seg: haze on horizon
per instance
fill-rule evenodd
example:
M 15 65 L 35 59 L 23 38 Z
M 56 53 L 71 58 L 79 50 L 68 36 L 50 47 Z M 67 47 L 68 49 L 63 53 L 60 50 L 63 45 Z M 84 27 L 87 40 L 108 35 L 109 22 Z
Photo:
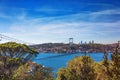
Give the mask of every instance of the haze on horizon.
M 2 34 L 18 39 L 33 43 L 47 43 L 51 42 L 55 43 L 56 42 L 61 42 L 65 43 L 68 42 L 68 38 L 72 37 L 74 38 L 74 42 L 78 43 L 82 40 L 83 41 L 89 41 L 94 40 L 95 42 L 102 43 L 114 43 L 120 40 L 120 1 L 118 0 L 97 0 L 99 1 L 93 0 L 0 0 L 0 34 Z

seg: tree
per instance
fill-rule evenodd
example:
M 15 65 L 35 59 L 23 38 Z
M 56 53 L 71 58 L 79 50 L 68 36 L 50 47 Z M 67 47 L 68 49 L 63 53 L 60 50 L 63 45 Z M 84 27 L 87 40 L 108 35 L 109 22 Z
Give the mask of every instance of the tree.
M 36 56 L 38 52 L 36 51 L 32 48 L 31 48 L 24 44 L 21 44 L 13 42 L 10 42 L 6 43 L 0 44 L 0 79 L 6 80 L 7 78 L 7 80 L 11 79 L 12 75 L 13 75 L 13 71 L 17 69 L 20 65 L 25 63 L 30 60 Z
M 24 44 L 14 43 L 16 42 L 7 42 L 9 43 L 0 44 L 0 56 L 3 56 L 9 58 L 18 58 L 22 60 L 24 61 L 22 62 L 30 60 L 31 59 L 35 56 L 36 56 L 38 52 L 36 51 L 32 48 L 31 48 Z
M 67 68 L 63 68 L 58 71 L 57 76 L 57 80 L 95 80 L 96 79 L 96 75 L 94 67 L 94 63 L 95 64 L 93 60 L 88 56 L 80 56 L 82 57 L 77 57 L 72 60 L 68 63 Z
M 95 62 L 89 57 L 91 56 L 86 56 L 86 55 L 84 56 L 76 57 L 72 60 L 68 62 L 68 64 L 66 68 L 62 68 L 58 70 L 60 71 L 58 71 L 56 80 L 120 80 L 120 57 L 119 46 L 118 44 L 111 56 L 111 60 L 108 60 L 108 52 L 106 51 L 104 52 L 103 61 L 101 62 Z
M 120 78 L 120 53 L 118 51 L 118 46 L 119 48 L 118 44 L 111 56 L 111 60 L 109 61 L 107 57 L 108 55 L 109 54 L 105 51 L 104 55 L 103 64 L 104 67 L 102 68 L 105 69 L 101 72 L 105 75 L 103 76 L 104 80 L 119 80 Z
M 81 66 L 80 72 L 81 70 L 81 74 L 80 77 L 81 75 L 80 79 L 83 80 L 95 80 L 96 78 L 95 70 L 93 64 L 94 66 L 94 61 L 89 57 L 91 56 L 83 56 L 82 60 L 83 64 L 83 66 Z M 86 76 L 87 76 L 87 77 L 86 78 Z
M 111 69 L 112 75 L 112 80 L 119 80 L 120 78 L 120 53 L 118 52 L 119 46 L 118 44 L 117 46 L 114 51 L 115 52 L 111 55 L 112 61 L 112 65 L 111 63 L 112 71 Z
M 102 65 L 101 73 L 104 74 L 103 79 L 106 80 L 111 80 L 112 74 L 110 67 L 111 69 L 111 61 L 108 60 L 108 52 L 106 51 L 104 51 L 104 55 Z
M 42 65 L 38 65 L 38 64 L 31 62 L 29 62 L 25 64 L 20 66 L 17 70 L 14 71 L 13 79 L 18 80 L 53 80 L 52 70 L 51 69 L 47 67 L 43 67 Z

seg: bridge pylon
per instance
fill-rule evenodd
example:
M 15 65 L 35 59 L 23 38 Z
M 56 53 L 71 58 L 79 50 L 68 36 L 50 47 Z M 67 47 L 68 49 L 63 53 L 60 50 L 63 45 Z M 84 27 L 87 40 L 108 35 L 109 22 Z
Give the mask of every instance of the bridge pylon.
M 69 38 L 69 44 L 71 48 L 73 45 L 73 38 Z

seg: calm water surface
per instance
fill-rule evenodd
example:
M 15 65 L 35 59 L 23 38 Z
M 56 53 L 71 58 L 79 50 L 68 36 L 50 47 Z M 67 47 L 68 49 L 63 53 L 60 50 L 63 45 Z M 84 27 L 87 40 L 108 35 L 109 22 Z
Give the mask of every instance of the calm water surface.
M 80 56 L 84 54 L 79 53 L 75 54 L 71 54 L 65 53 L 67 54 L 62 54 L 48 53 L 39 53 L 38 55 L 33 61 L 39 64 L 43 64 L 41 65 L 46 66 L 52 68 L 53 72 L 56 73 L 57 72 L 59 68 L 63 67 L 67 67 L 66 66 L 69 61 L 70 60 L 74 58 L 76 56 Z M 102 53 L 91 53 L 87 54 L 90 55 L 94 61 L 98 62 L 102 61 L 103 57 L 104 54 Z M 108 57 L 109 60 L 112 58 L 110 57 L 111 53 L 108 54 Z

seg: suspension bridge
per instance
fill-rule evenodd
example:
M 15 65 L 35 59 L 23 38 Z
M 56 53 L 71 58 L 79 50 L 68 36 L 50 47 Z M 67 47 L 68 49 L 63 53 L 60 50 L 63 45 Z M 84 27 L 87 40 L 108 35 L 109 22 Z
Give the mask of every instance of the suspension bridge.
M 33 43 L 22 40 L 15 38 L 2 34 L 0 34 L 0 43 L 1 43 L 5 42 L 3 43 L 8 42 L 15 42 L 28 45 L 36 45 L 36 43 Z M 71 47 L 73 43 L 73 38 L 69 38 L 69 43 Z M 68 42 L 68 38 L 66 39 L 67 38 L 63 39 L 62 43 L 63 42 L 66 42 L 64 43 Z
M 0 43 L 5 42 L 15 42 L 28 45 L 28 46 L 32 45 L 36 45 L 36 44 L 28 42 L 21 40 L 11 37 L 1 34 L 0 35 Z M 65 54 L 60 54 L 55 56 L 51 56 L 43 58 L 39 58 L 38 60 L 42 60 L 47 59 L 60 57 L 64 56 L 73 55 L 68 53 L 67 53 Z M 69 47 L 74 51 L 75 50 L 73 45 L 74 43 L 73 42 L 73 38 L 69 38 Z M 120 41 L 118 41 L 119 47 L 119 53 L 120 51 Z M 78 53 L 74 52 L 76 53 L 73 54 L 80 54 Z M 68 39 L 67 38 L 67 40 L 68 40 Z M 86 53 L 85 52 L 85 54 L 86 54 Z
M 28 45 L 34 45 L 36 44 L 32 43 L 21 40 L 11 37 L 1 34 L 0 35 L 0 41 L 3 42 L 15 42 Z
M 5 42 L 15 42 L 28 45 L 28 46 L 31 45 L 36 45 L 36 44 L 28 42 L 21 40 L 11 37 L 1 34 L 0 35 L 0 43 Z M 51 56 L 43 58 L 39 58 L 38 60 L 48 59 L 53 58 L 65 56 L 72 55 L 68 53 L 65 54 L 60 54 L 55 56 Z M 74 47 L 72 46 L 73 44 L 73 38 L 69 38 L 69 45 L 72 49 Z M 76 54 L 75 52 L 74 54 Z

